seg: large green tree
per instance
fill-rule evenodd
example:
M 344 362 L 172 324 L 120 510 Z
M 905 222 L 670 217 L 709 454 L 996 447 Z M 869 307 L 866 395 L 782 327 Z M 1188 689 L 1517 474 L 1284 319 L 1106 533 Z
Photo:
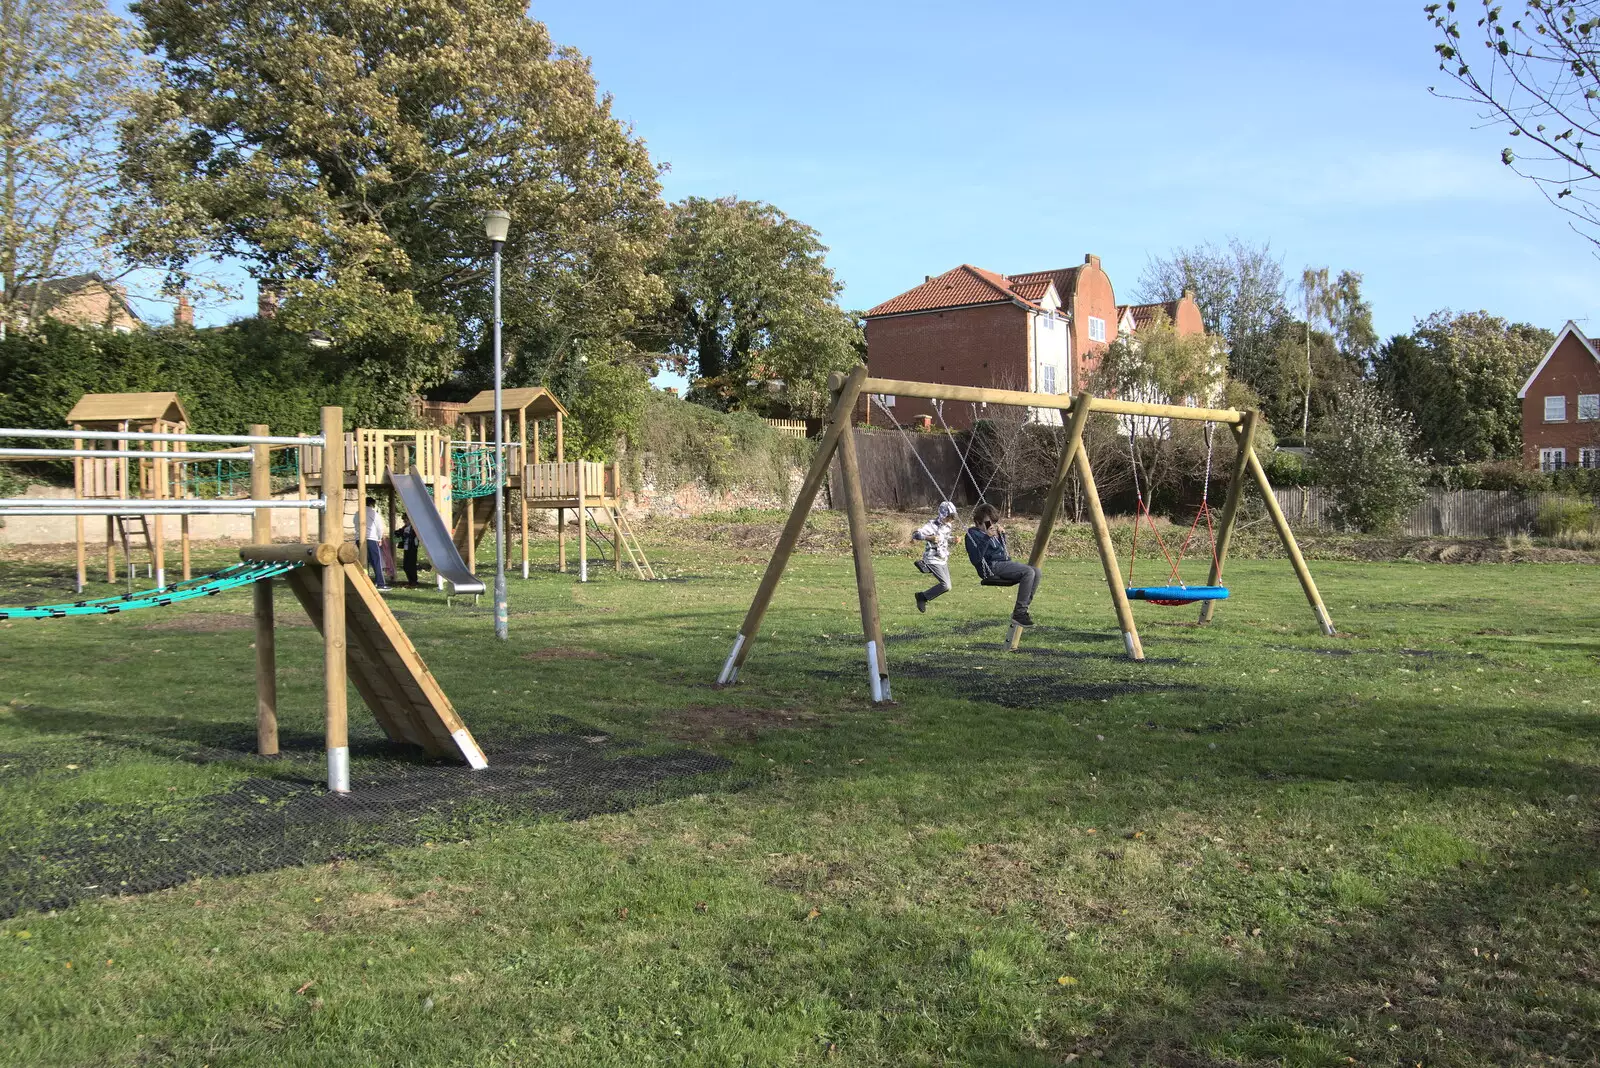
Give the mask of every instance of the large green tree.
M 647 266 L 663 232 L 657 177 L 643 144 L 613 117 L 583 55 L 553 46 L 544 25 L 527 18 L 521 0 L 137 0 L 132 9 L 144 24 L 162 78 L 125 129 L 125 180 L 135 200 L 123 220 L 128 252 L 168 268 L 176 285 L 190 261 L 211 253 L 241 258 L 255 276 L 286 291 L 282 317 L 291 326 L 325 331 L 339 343 L 333 349 L 397 397 L 438 382 L 456 367 L 459 349 L 482 352 L 489 295 L 483 214 L 504 207 L 514 217 L 505 255 L 505 313 L 509 350 L 541 371 L 576 356 L 585 340 L 604 353 L 661 297 Z
M 800 414 L 816 414 L 824 404 L 826 376 L 859 360 L 861 331 L 855 319 L 841 310 L 835 300 L 841 288 L 825 261 L 826 250 L 814 228 L 789 217 L 771 204 L 727 198 L 711 199 L 693 197 L 672 205 L 670 236 L 655 264 L 669 291 L 669 299 L 647 336 L 694 384 L 692 397 L 717 407 L 786 408 Z
M 1272 254 L 1269 245 L 1254 245 L 1235 237 L 1228 240 L 1226 247 L 1208 244 L 1177 248 L 1165 256 L 1151 257 L 1139 279 L 1135 294 L 1140 301 L 1163 302 L 1177 299 L 1186 291 L 1192 291 L 1208 333 L 1224 338 L 1229 348 L 1229 372 L 1236 378 L 1262 391 L 1261 383 L 1274 377 L 1276 326 L 1290 316 L 1285 299 L 1286 283 L 1281 260 Z
M 1424 447 L 1439 462 L 1456 463 L 1518 458 L 1521 446 L 1521 411 L 1518 390 L 1553 342 L 1552 332 L 1526 323 L 1512 323 L 1483 311 L 1459 314 L 1444 309 L 1419 321 L 1413 333 L 1392 338 L 1379 349 L 1374 359 L 1375 380 L 1394 406 L 1413 415 Z
M 101 0 L 0 0 L 0 330 L 39 318 L 43 280 L 109 266 L 108 210 L 116 184 L 115 124 L 124 115 L 137 72 L 127 24 L 110 13 Z

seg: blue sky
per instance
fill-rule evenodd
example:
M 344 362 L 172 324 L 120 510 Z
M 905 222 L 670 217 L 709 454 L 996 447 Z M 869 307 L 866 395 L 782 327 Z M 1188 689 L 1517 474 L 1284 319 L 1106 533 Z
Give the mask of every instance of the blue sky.
M 1534 188 L 1498 163 L 1504 135 L 1482 128 L 1470 106 L 1432 98 L 1426 87 L 1443 84 L 1420 3 L 1368 0 L 1329 5 L 1272 2 L 1008 5 L 811 2 L 806 4 L 541 0 L 530 8 L 557 40 L 591 56 L 598 82 L 662 163 L 667 197 L 733 195 L 770 202 L 821 231 L 849 307 L 867 307 L 963 261 L 1008 273 L 1068 265 L 1095 251 L 1125 300 L 1150 254 L 1231 235 L 1270 243 L 1292 277 L 1306 264 L 1363 271 L 1379 331 L 1388 336 L 1437 308 L 1478 309 L 1555 328 L 1570 317 L 1584 323 L 1595 309 L 1598 260 Z M 250 302 L 208 312 L 214 322 L 251 310 Z

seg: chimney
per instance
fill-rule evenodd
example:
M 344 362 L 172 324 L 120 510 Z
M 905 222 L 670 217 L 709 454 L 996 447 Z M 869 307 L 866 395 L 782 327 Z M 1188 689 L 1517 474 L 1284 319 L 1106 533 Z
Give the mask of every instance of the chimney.
M 925 283 L 931 282 L 933 276 L 929 275 L 925 275 Z
M 275 284 L 264 281 L 258 285 L 258 308 L 257 317 L 264 320 L 274 319 L 281 299 L 281 291 Z
M 180 292 L 174 312 L 173 322 L 176 327 L 194 328 L 194 309 L 186 293 Z
M 1085 264 L 1092 266 L 1098 269 L 1102 266 L 1099 256 L 1095 254 L 1090 253 L 1085 256 Z
M 1187 288 L 1183 290 L 1181 299 L 1186 299 L 1191 301 L 1195 301 L 1195 290 L 1192 288 Z

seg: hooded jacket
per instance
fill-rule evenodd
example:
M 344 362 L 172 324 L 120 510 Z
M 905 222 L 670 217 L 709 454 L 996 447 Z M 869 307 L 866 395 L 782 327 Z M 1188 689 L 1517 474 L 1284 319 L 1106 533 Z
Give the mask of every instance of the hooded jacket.
M 982 580 L 992 576 L 995 564 L 1009 561 L 1005 535 L 992 536 L 976 525 L 968 529 L 965 538 L 965 546 L 969 559 Z

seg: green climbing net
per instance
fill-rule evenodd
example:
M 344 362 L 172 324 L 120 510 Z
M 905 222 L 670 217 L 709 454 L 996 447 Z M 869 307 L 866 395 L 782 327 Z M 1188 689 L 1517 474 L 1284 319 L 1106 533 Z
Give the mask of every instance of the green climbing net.
M 67 603 L 0 609 L 0 620 L 44 618 L 59 618 L 88 615 L 106 615 L 147 608 L 162 607 L 181 602 L 211 596 L 283 574 L 301 565 L 297 563 L 246 562 L 213 573 L 133 594 Z
M 494 447 L 490 445 L 452 443 L 451 485 L 453 499 L 473 498 L 491 495 L 495 492 L 497 466 Z

